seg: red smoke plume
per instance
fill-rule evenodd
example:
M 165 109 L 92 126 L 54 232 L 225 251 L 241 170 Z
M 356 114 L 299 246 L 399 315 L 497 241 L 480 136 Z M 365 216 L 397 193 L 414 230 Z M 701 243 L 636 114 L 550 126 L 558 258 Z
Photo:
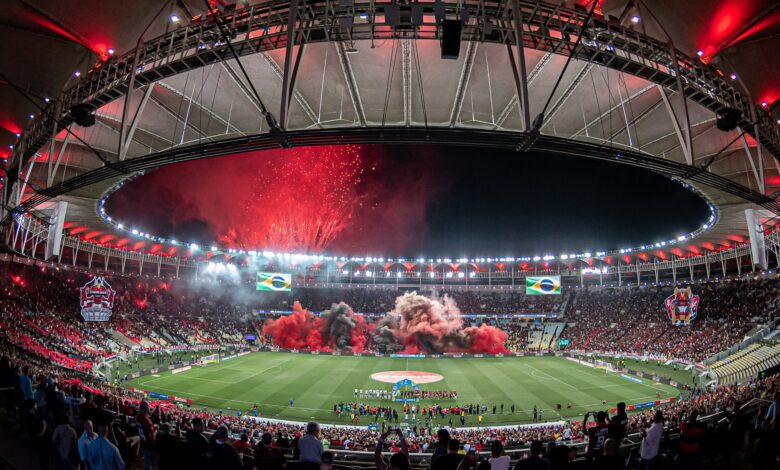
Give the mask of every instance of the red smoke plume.
M 395 308 L 377 323 L 368 324 L 363 316 L 356 315 L 350 307 L 343 303 L 335 304 L 318 317 L 301 307 L 299 302 L 294 302 L 292 314 L 275 319 L 266 320 L 262 328 L 263 334 L 271 337 L 274 344 L 285 349 L 306 349 L 322 351 L 344 350 L 348 348 L 355 353 L 364 352 L 371 337 L 375 345 L 383 344 L 389 349 L 409 354 L 428 353 L 480 353 L 497 354 L 506 352 L 504 345 L 507 335 L 501 329 L 484 324 L 463 329 L 463 317 L 452 299 L 445 296 L 440 302 L 411 292 L 397 298 Z
M 335 304 L 330 310 L 323 312 L 320 316 L 316 316 L 301 306 L 300 302 L 295 300 L 291 314 L 277 319 L 267 319 L 263 325 L 261 333 L 272 338 L 273 344 L 286 349 L 309 350 L 325 352 L 331 352 L 336 349 L 342 349 L 348 345 L 354 353 L 362 353 L 365 349 L 370 330 L 363 316 L 356 315 L 346 304 Z

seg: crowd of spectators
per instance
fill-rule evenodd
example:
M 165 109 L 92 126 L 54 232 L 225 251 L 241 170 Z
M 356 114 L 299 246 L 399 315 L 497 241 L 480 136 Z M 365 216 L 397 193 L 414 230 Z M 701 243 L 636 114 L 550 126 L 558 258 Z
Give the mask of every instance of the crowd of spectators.
M 443 452 L 439 430 L 448 427 L 445 418 L 407 429 L 402 436 L 382 433 L 395 424 L 379 419 L 376 428 L 322 427 L 264 421 L 248 416 L 233 416 L 165 402 L 148 402 L 126 390 L 112 387 L 92 374 L 94 362 L 136 348 L 148 349 L 239 342 L 247 333 L 256 333 L 257 321 L 249 314 L 255 306 L 250 299 L 228 292 L 209 296 L 184 283 L 178 285 L 154 279 L 111 279 L 118 293 L 115 313 L 110 322 L 85 324 L 79 320 L 77 288 L 89 278 L 83 273 L 56 271 L 45 267 L 4 264 L 0 266 L 0 383 L 7 415 L 26 434 L 43 467 L 54 461 L 59 468 L 89 467 L 91 461 L 109 462 L 105 468 L 117 468 L 143 457 L 150 468 L 174 468 L 185 459 L 196 468 L 204 463 L 229 468 L 251 467 L 252 463 L 290 459 L 332 460 L 332 449 L 384 450 L 403 454 L 403 448 L 413 453 Z M 743 281 L 696 285 L 693 291 L 701 297 L 697 319 L 688 327 L 673 326 L 665 319 L 663 301 L 673 290 L 669 287 L 578 290 L 567 300 L 521 301 L 521 308 L 560 311 L 568 303 L 568 321 L 574 324 L 562 332 L 575 349 L 647 353 L 688 358 L 696 362 L 738 341 L 754 325 L 777 317 L 780 299 L 777 281 Z M 780 385 L 779 375 L 737 386 L 695 391 L 692 396 L 662 409 L 666 425 L 685 431 L 691 416 L 725 412 L 730 423 L 740 423 L 742 431 L 752 430 L 763 445 L 777 439 L 776 418 L 740 416 L 740 406 L 754 398 L 770 398 Z M 509 451 L 536 441 L 562 446 L 594 439 L 586 419 L 532 427 L 449 429 L 448 436 L 458 444 L 454 454 L 467 454 L 469 449 L 487 452 L 499 446 Z M 398 292 L 376 290 L 304 290 L 302 295 L 327 305 L 330 296 L 354 295 L 360 306 L 384 309 Z M 545 325 L 488 319 L 509 333 L 508 346 L 513 350 L 523 350 L 531 333 Z M 626 432 L 649 430 L 658 420 L 654 410 L 626 417 Z M 489 310 L 505 294 L 467 295 L 463 304 Z M 595 459 L 612 447 L 604 444 Z M 554 446 L 543 455 L 556 455 Z
M 780 283 L 776 280 L 757 280 L 698 284 L 691 287 L 700 300 L 697 316 L 688 326 L 675 326 L 666 316 L 665 300 L 675 289 L 669 286 L 654 286 L 608 289 L 581 289 L 576 292 L 568 309 L 567 320 L 570 326 L 563 332 L 562 337 L 571 340 L 570 349 L 595 351 L 646 354 L 700 361 L 737 343 L 756 325 L 776 318 L 780 312 Z

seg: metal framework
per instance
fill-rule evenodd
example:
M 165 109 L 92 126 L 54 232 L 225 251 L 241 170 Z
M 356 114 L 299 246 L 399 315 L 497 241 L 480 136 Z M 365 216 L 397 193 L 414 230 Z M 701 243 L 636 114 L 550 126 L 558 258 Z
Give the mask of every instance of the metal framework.
M 388 288 L 411 285 L 418 285 L 433 288 L 487 288 L 496 287 L 511 288 L 524 286 L 523 280 L 527 275 L 553 274 L 576 279 L 583 285 L 588 278 L 600 285 L 618 285 L 646 282 L 657 283 L 670 278 L 675 282 L 690 282 L 746 272 L 754 272 L 749 245 L 741 244 L 730 249 L 681 258 L 662 259 L 657 257 L 642 262 L 636 257 L 633 263 L 627 262 L 620 256 L 610 254 L 569 260 L 548 261 L 540 260 L 523 262 L 507 259 L 487 260 L 474 260 L 453 264 L 452 260 L 417 260 L 410 263 L 344 258 L 307 264 L 303 263 L 294 271 L 298 286 L 345 286 Z M 211 260 L 167 256 L 105 246 L 70 236 L 64 236 L 57 258 L 58 263 L 69 260 L 71 266 L 80 266 L 90 270 L 109 270 L 116 267 L 118 273 L 143 275 L 145 267 L 157 276 L 181 277 L 183 268 L 196 277 Z M 33 216 L 14 217 L 14 221 L 4 234 L 9 247 L 27 260 L 45 252 L 43 244 L 48 243 L 48 226 Z M 780 268 L 780 230 L 766 236 L 766 250 L 774 255 L 775 270 Z M 102 258 L 102 265 L 95 265 L 95 254 Z M 363 277 L 355 276 L 355 272 L 363 272 Z M 465 275 L 461 277 L 455 276 L 459 272 Z
M 567 8 L 538 1 L 481 1 L 444 2 L 445 14 L 470 18 L 463 26 L 462 39 L 466 41 L 501 43 L 512 47 L 520 37 L 524 47 L 564 55 L 638 76 L 679 93 L 715 112 L 730 107 L 742 111 L 741 125 L 775 157 L 780 159 L 780 131 L 768 115 L 749 102 L 748 98 L 710 66 L 670 48 L 667 44 L 626 28 L 615 22 L 596 18 L 586 26 L 580 46 L 575 48 L 576 36 L 587 15 L 584 10 Z M 69 111 L 73 105 L 85 103 L 93 109 L 128 94 L 131 88 L 135 89 L 181 72 L 230 59 L 231 55 L 213 17 L 206 17 L 139 45 L 138 49 L 110 59 L 85 75 L 46 108 L 25 131 L 18 148 L 14 150 L 14 159 L 27 160 L 49 141 L 53 129 L 60 130 L 74 121 Z M 386 39 L 439 39 L 440 32 L 435 19 L 434 4 L 423 4 L 423 23 L 392 26 L 385 22 L 385 11 L 393 0 L 342 2 L 307 1 L 301 8 L 291 10 L 289 2 L 267 2 L 220 16 L 220 21 L 228 28 L 232 46 L 240 57 L 287 47 L 291 38 L 298 44 L 332 41 Z M 522 18 L 520 31 L 515 28 L 513 5 L 517 5 Z M 749 127 L 752 116 L 757 116 L 757 126 Z M 283 96 L 284 110 L 290 97 Z M 345 72 L 350 71 L 346 57 Z M 299 30 L 290 32 L 291 25 Z

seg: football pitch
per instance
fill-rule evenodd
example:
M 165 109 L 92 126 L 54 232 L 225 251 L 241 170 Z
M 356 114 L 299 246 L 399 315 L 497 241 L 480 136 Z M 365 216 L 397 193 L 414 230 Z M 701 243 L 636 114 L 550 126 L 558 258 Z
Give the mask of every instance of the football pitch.
M 193 405 L 227 413 L 250 413 L 254 403 L 258 404 L 262 417 L 304 421 L 313 420 L 333 424 L 351 424 L 349 414 L 339 417 L 333 410 L 335 404 L 342 402 L 359 402 L 398 408 L 403 421 L 402 404 L 385 400 L 354 397 L 356 389 L 391 390 L 394 384 L 371 379 L 372 374 L 391 371 L 416 371 L 425 376 L 441 375 L 441 380 L 419 385 L 420 390 L 457 390 L 458 399 L 420 400 L 420 406 L 435 404 L 449 407 L 466 404 L 486 404 L 489 410 L 484 414 L 483 425 L 501 425 L 532 422 L 534 405 L 543 411 L 544 421 L 582 417 L 586 411 L 595 411 L 613 407 L 622 400 L 629 404 L 655 401 L 660 391 L 662 399 L 680 395 L 677 388 L 642 379 L 639 383 L 601 369 L 590 368 L 560 357 L 444 358 L 399 358 L 364 356 L 360 357 L 259 352 L 174 374 L 169 371 L 132 380 L 127 385 L 149 391 L 193 399 Z M 477 416 L 466 416 L 466 426 L 477 426 Z M 365 425 L 373 422 L 374 417 L 362 416 L 358 424 Z M 514 415 L 509 411 L 512 404 L 516 406 Z M 458 419 L 453 419 L 453 425 L 460 426 Z M 494 403 L 497 407 L 496 413 L 491 412 Z M 499 412 L 503 402 L 504 413 Z

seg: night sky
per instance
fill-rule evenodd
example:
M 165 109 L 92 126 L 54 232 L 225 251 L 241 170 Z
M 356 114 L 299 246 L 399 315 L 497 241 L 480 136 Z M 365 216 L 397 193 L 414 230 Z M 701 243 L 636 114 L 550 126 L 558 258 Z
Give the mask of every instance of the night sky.
M 113 218 L 157 235 L 205 243 L 226 240 L 221 234 L 247 228 L 243 236 L 233 237 L 228 245 L 247 249 L 258 248 L 258 233 L 268 228 L 270 219 L 289 219 L 296 224 L 319 215 L 345 219 L 323 250 L 335 254 L 429 257 L 528 256 L 617 249 L 675 237 L 699 227 L 709 215 L 707 206 L 699 197 L 664 177 L 643 170 L 577 158 L 510 151 L 449 147 L 392 147 L 368 146 L 350 148 L 349 165 L 310 165 L 314 158 L 340 162 L 343 146 L 289 151 L 281 156 L 267 152 L 190 162 L 166 167 L 127 184 L 109 199 L 107 210 Z M 335 190 L 341 205 L 318 209 Z M 258 211 L 256 207 L 265 207 L 269 198 L 278 210 Z M 290 251 L 316 251 L 291 244 Z M 285 220 L 272 220 L 274 226 Z

